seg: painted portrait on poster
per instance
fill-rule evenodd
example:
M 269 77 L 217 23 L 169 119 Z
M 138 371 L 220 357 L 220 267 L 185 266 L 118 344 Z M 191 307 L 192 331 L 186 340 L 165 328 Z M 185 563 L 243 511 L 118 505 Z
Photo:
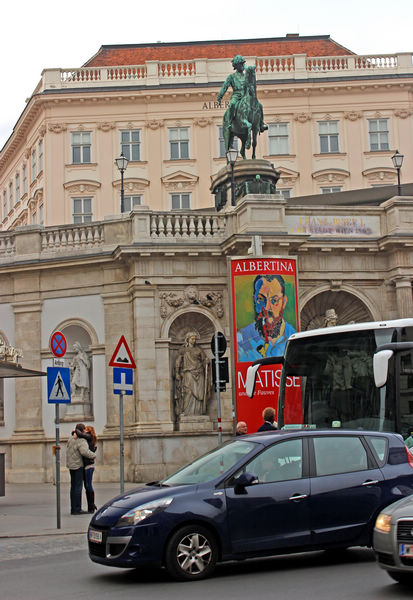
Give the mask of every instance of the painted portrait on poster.
M 266 367 L 257 385 L 253 402 L 247 398 L 245 391 L 245 382 L 246 370 L 251 363 L 258 359 L 283 355 L 288 338 L 299 329 L 297 297 L 297 275 L 295 258 L 234 258 L 231 262 L 231 287 L 232 294 L 234 355 L 236 383 L 236 403 L 237 419 L 248 420 L 251 431 L 260 420 L 262 407 L 277 405 L 280 370 L 278 365 Z

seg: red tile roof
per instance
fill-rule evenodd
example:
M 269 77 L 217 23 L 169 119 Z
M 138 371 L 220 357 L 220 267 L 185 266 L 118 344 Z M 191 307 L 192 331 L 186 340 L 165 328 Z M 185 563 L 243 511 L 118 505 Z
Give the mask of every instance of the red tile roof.
M 212 59 L 219 58 L 230 59 L 237 54 L 245 56 L 282 56 L 294 54 L 305 54 L 309 56 L 329 56 L 348 55 L 354 53 L 332 40 L 329 35 L 319 36 L 305 36 L 301 37 L 295 34 L 291 34 L 283 38 L 211 41 L 167 43 L 119 45 L 103 45 L 93 57 L 82 66 L 107 66 L 138 65 L 150 60 L 186 60 L 202 58 Z

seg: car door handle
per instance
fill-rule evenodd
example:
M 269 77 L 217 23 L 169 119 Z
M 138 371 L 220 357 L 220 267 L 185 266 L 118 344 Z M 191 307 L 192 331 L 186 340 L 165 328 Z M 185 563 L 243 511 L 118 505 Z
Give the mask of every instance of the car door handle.
M 300 500 L 308 497 L 308 495 L 306 494 L 295 494 L 288 499 L 293 501 L 297 500 Z
M 378 484 L 380 482 L 377 480 L 368 480 L 361 484 L 362 486 L 366 486 Z

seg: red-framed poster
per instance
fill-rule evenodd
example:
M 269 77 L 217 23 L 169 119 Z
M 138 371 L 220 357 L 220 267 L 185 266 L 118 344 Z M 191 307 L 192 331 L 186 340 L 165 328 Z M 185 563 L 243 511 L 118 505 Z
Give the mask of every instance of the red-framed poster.
M 233 345 L 235 376 L 236 418 L 247 423 L 249 433 L 255 432 L 262 423 L 262 412 L 265 407 L 271 406 L 277 409 L 278 394 L 281 369 L 278 365 L 261 367 L 257 379 L 254 398 L 250 400 L 245 391 L 245 381 L 247 369 L 255 360 L 265 357 L 283 355 L 287 338 L 298 330 L 299 324 L 296 258 L 269 257 L 248 258 L 231 258 L 231 281 Z

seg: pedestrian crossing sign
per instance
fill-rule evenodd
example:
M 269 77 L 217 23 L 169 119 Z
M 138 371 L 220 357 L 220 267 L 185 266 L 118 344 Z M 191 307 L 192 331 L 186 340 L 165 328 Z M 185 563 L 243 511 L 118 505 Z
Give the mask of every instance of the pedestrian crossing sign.
M 71 403 L 70 377 L 70 369 L 67 367 L 47 367 L 47 377 L 48 399 L 48 403 Z

